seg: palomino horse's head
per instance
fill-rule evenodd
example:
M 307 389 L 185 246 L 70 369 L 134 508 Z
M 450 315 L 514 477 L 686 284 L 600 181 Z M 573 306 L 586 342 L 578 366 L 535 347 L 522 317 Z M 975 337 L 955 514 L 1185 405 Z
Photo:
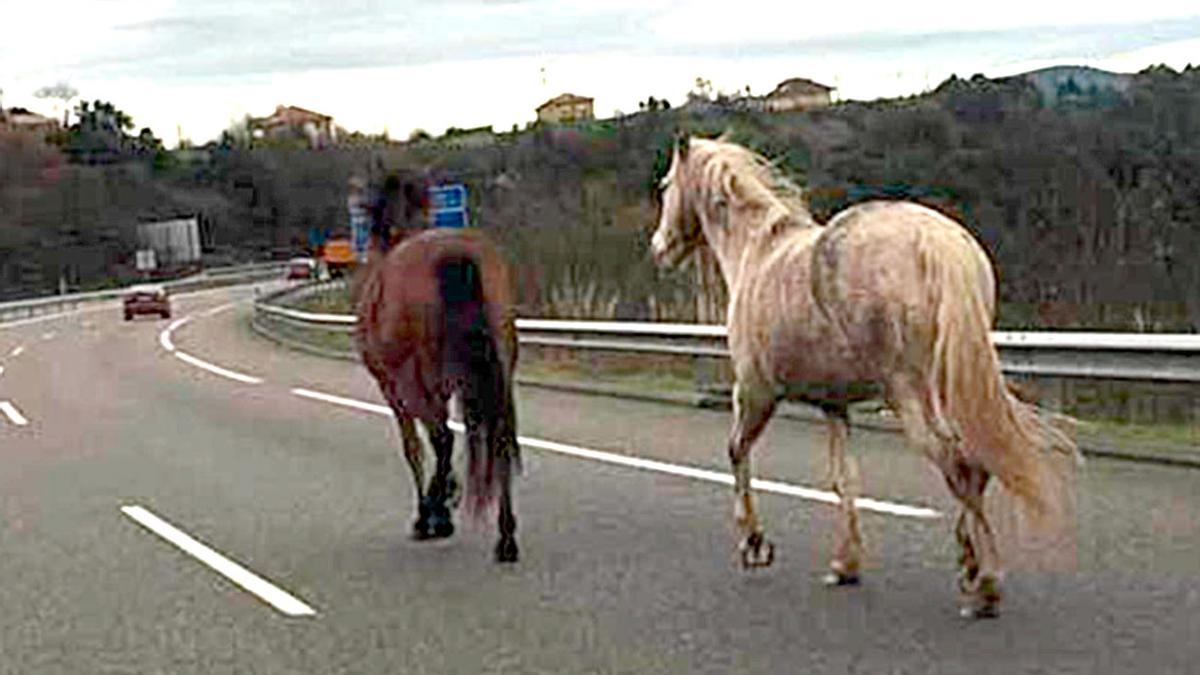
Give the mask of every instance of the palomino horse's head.
M 688 202 L 686 186 L 688 153 L 690 140 L 685 138 L 676 142 L 669 170 L 660 183 L 661 199 L 659 223 L 651 241 L 651 250 L 655 261 L 659 266 L 674 267 L 681 263 L 701 242 L 703 234 L 698 216 L 693 205 Z

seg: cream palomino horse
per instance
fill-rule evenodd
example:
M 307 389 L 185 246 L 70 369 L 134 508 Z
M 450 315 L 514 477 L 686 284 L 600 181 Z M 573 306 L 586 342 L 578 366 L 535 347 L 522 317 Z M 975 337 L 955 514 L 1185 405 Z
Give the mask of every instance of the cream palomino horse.
M 821 227 L 810 217 L 801 192 L 760 156 L 726 141 L 691 138 L 678 143 L 662 187 L 660 220 L 652 241 L 652 253 L 659 266 L 675 267 L 700 245 L 713 250 L 729 292 L 728 343 L 736 376 L 733 427 L 727 444 L 735 480 L 735 520 L 742 534 L 742 562 L 747 566 L 770 565 L 774 546 L 765 538 L 750 490 L 750 450 L 782 399 L 819 406 L 827 419 L 829 480 L 841 503 L 829 584 L 857 584 L 863 551 L 856 512 L 857 472 L 846 452 L 850 403 L 881 398 L 898 414 L 908 439 L 940 470 L 961 507 L 955 530 L 960 549 L 960 586 L 966 616 L 996 616 L 1000 597 L 1000 559 L 995 534 L 984 511 L 984 493 L 991 475 L 1024 503 L 1040 525 L 1052 523 L 1050 516 L 1063 514 L 1065 490 L 1049 466 L 1054 453 L 1079 461 L 1075 442 L 1060 426 L 1046 421 L 1007 390 L 991 338 L 995 301 L 994 271 L 985 251 L 963 226 L 933 210 L 910 202 L 870 202 L 847 208 Z

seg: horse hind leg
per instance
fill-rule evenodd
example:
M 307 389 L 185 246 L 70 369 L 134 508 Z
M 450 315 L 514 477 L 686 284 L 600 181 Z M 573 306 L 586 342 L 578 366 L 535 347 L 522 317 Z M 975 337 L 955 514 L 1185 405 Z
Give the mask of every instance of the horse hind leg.
M 858 473 L 852 459 L 846 455 L 849 425 L 848 412 L 845 405 L 823 406 L 829 429 L 829 444 L 828 469 L 832 491 L 839 496 L 839 513 L 834 552 L 830 565 L 831 570 L 824 578 L 825 583 L 832 586 L 855 585 L 859 583 L 863 548 L 856 505 L 859 489 Z
M 515 534 L 517 525 L 513 507 L 511 491 L 512 465 L 510 457 L 498 457 L 496 467 L 500 481 L 500 498 L 498 520 L 498 527 L 500 536 L 495 549 L 495 558 L 497 562 L 506 563 L 517 562 L 519 555 L 519 548 L 516 541 Z
M 394 408 L 402 439 L 404 456 L 409 466 L 415 488 L 418 511 L 418 516 L 413 528 L 412 535 L 414 539 L 422 540 L 430 538 L 429 509 L 424 482 L 423 449 L 420 438 L 417 434 L 413 418 L 399 410 Z
M 441 420 L 429 426 L 430 436 L 436 455 L 436 468 L 423 502 L 426 519 L 425 538 L 448 538 L 455 532 L 449 505 L 457 490 L 457 484 L 452 471 L 452 454 L 454 437 L 445 420 Z
M 964 616 L 980 618 L 997 616 L 1001 597 L 999 589 L 999 557 L 993 532 L 983 512 L 983 493 L 988 480 L 988 472 L 963 462 L 959 447 L 961 442 L 945 422 L 938 417 L 930 396 L 923 395 L 920 388 L 893 382 L 889 398 L 901 419 L 908 441 L 923 452 L 941 471 L 951 491 L 960 504 L 960 514 L 954 531 L 960 547 L 960 565 L 959 586 L 967 601 L 961 612 Z
M 766 392 L 770 390 L 764 386 L 750 386 L 740 380 L 734 387 L 734 422 L 728 445 L 728 451 L 735 480 L 735 521 L 743 537 L 739 545 L 743 567 L 768 567 L 774 559 L 774 545 L 766 539 L 757 515 L 755 501 L 750 489 L 751 477 L 750 453 L 754 443 L 760 435 L 774 410 L 776 400 Z
M 950 489 L 960 501 L 962 506 L 956 528 L 956 534 L 960 547 L 960 558 L 959 589 L 965 600 L 961 613 L 968 618 L 989 618 L 997 616 L 1001 598 L 1000 583 L 999 555 L 994 532 L 984 512 L 984 494 L 990 476 L 985 470 L 958 460 L 953 467 L 944 472 Z

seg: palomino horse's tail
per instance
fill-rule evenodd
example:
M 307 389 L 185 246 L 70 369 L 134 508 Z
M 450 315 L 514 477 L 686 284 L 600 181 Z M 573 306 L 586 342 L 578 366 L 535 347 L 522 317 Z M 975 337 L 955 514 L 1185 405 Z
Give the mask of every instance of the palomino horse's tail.
M 1047 516 L 1064 515 L 1071 495 L 1056 468 L 1064 457 L 1075 463 L 1082 459 L 1075 442 L 1059 421 L 1044 419 L 1033 407 L 1015 398 L 1004 383 L 997 352 L 991 339 L 992 317 L 985 286 L 979 282 L 981 271 L 975 243 L 964 237 L 950 246 L 931 247 L 933 237 L 922 237 L 921 258 L 929 273 L 930 291 L 937 297 L 932 388 L 944 420 L 961 436 L 963 455 L 997 477 L 1005 488 L 1028 506 L 1036 522 L 1048 524 Z
M 501 350 L 500 337 L 488 320 L 480 264 L 466 256 L 444 260 L 438 267 L 440 289 L 445 308 L 446 363 L 459 364 L 455 375 L 462 378 L 461 394 L 468 435 L 483 431 L 485 449 L 475 446 L 470 447 L 466 508 L 477 515 L 495 498 L 495 486 L 519 469 L 519 448 L 516 437 L 515 413 L 511 377 Z

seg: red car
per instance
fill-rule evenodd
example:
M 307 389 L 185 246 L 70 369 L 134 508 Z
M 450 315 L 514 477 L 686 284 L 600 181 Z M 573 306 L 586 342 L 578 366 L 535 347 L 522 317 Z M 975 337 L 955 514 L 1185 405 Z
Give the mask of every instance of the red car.
M 170 300 L 166 288 L 160 285 L 147 284 L 135 286 L 129 289 L 124 296 L 124 317 L 126 321 L 132 320 L 135 315 L 146 314 L 156 314 L 165 319 L 170 318 L 171 314 Z
M 306 280 L 316 277 L 317 273 L 317 265 L 315 260 L 311 258 L 294 258 L 288 262 L 286 279 L 291 280 Z

